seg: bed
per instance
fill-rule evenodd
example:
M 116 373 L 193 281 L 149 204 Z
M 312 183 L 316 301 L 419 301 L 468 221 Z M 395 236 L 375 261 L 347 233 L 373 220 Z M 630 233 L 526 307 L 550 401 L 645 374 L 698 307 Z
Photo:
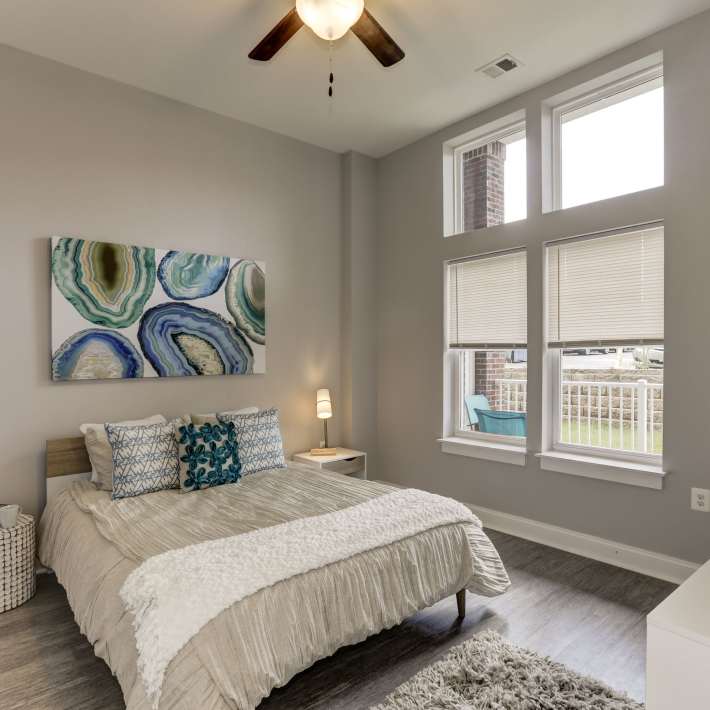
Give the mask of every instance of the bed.
M 298 465 L 251 475 L 234 484 L 187 494 L 171 490 L 116 501 L 79 475 L 87 460 L 81 439 L 48 442 L 48 502 L 39 527 L 39 560 L 56 573 L 82 632 L 119 680 L 128 710 L 170 709 L 243 710 L 254 708 L 276 687 L 284 686 L 293 676 L 343 646 L 357 643 L 450 595 L 457 594 L 461 616 L 465 611 L 465 590 L 490 596 L 504 592 L 510 581 L 495 550 L 473 515 L 452 524 L 442 524 L 347 556 L 264 586 L 222 609 L 195 632 L 166 663 L 158 697 L 149 690 L 136 615 L 130 611 L 120 591 L 153 562 L 166 558 L 191 562 L 194 574 L 196 551 L 228 541 L 247 544 L 256 535 L 344 515 L 392 500 L 397 489 L 379 482 L 363 481 Z M 174 617 L 177 626 L 182 618 L 208 604 L 218 581 L 197 580 Z M 312 544 L 327 550 L 331 535 L 325 534 Z M 283 542 L 269 552 L 277 555 L 289 545 Z M 175 586 L 184 581 L 175 569 Z

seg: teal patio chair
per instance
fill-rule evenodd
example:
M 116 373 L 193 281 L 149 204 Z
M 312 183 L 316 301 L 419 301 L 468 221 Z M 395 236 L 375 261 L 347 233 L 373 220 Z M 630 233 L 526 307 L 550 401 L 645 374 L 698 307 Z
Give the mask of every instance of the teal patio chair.
M 489 409 L 481 409 L 477 408 L 474 410 L 478 421 L 479 431 L 486 433 L 523 437 L 527 437 L 527 417 L 525 413 L 506 411 L 494 411 Z
M 490 410 L 490 405 L 486 396 L 478 394 L 465 395 L 464 401 L 469 422 L 469 426 L 473 431 L 475 425 L 479 424 L 479 419 L 476 413 L 477 410 L 486 411 Z

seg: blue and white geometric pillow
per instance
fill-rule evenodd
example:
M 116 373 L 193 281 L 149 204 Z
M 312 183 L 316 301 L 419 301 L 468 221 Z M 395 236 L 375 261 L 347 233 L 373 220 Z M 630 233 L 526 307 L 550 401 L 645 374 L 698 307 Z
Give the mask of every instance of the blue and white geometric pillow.
M 236 435 L 239 448 L 239 458 L 241 465 L 241 472 L 244 476 L 264 470 L 286 467 L 283 450 L 283 446 L 279 424 L 279 413 L 277 409 L 271 409 L 252 414 L 218 414 L 218 419 L 225 423 L 233 422 L 236 430 Z
M 105 427 L 112 451 L 113 471 L 113 486 L 112 499 L 131 497 L 171 488 L 177 488 L 179 484 L 178 467 L 178 451 L 172 423 L 147 425 L 128 425 L 106 424 Z
M 230 422 L 225 424 L 221 423 L 214 424 L 206 423 L 200 426 L 190 424 L 177 427 L 175 431 L 178 447 L 180 492 L 188 492 L 231 483 L 237 483 L 241 477 L 241 466 L 239 458 L 236 432 L 234 424 Z

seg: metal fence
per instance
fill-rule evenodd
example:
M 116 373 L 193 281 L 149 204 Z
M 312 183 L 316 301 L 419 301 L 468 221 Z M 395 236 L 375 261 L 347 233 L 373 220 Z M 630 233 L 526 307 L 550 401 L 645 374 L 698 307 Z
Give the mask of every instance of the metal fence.
M 513 379 L 497 379 L 496 381 L 498 408 L 503 411 L 527 412 L 527 380 Z
M 567 380 L 562 382 L 560 401 L 560 439 L 562 443 L 596 446 L 650 453 L 660 453 L 663 424 L 663 383 L 650 383 L 644 379 L 633 382 L 586 381 Z M 527 381 L 517 379 L 500 379 L 496 381 L 499 410 L 527 412 Z

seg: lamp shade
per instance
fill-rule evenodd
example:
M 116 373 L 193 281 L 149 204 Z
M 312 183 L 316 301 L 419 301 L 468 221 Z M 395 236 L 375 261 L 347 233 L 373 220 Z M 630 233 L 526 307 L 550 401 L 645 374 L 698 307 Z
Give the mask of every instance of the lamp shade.
M 297 0 L 296 7 L 298 14 L 305 24 L 312 29 L 315 34 L 323 39 L 332 41 L 343 37 L 352 26 L 356 23 L 363 13 L 364 9 L 364 0 Z
M 319 389 L 317 393 L 317 417 L 320 419 L 327 419 L 332 417 L 332 405 L 329 390 L 327 389 Z

